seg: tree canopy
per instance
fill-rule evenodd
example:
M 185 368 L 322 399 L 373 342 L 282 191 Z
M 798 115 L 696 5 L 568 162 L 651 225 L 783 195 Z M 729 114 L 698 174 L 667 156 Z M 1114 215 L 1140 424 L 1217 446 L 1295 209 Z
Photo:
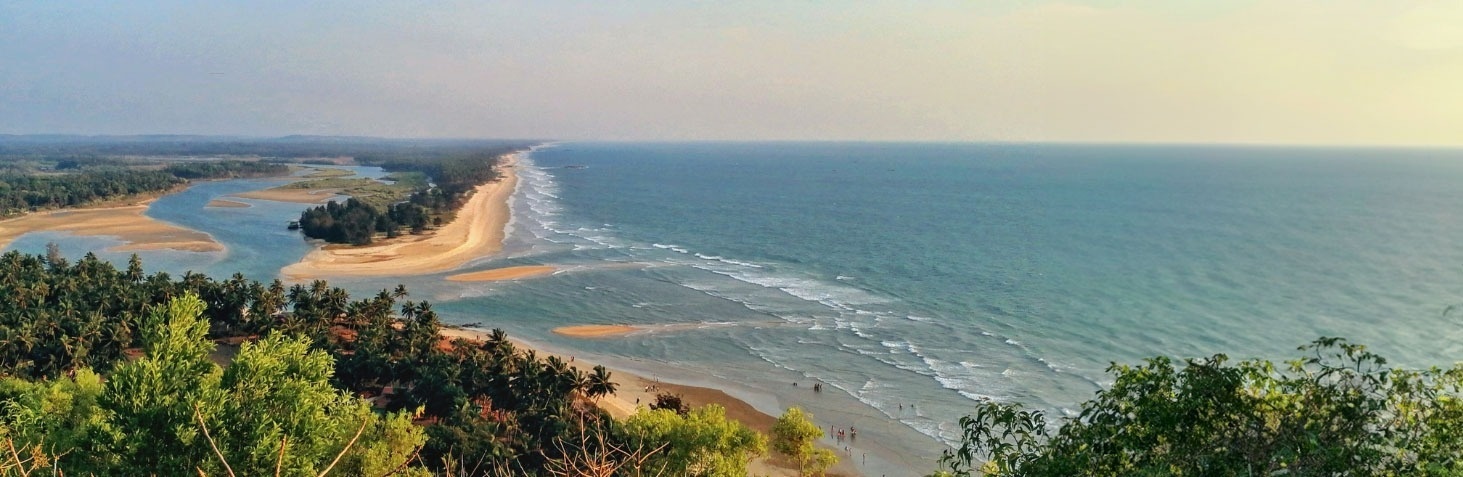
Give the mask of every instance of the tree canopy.
M 1463 469 L 1463 402 L 1458 399 L 1463 380 L 1463 367 L 1410 370 L 1388 366 L 1386 360 L 1357 345 L 1335 338 L 1322 338 L 1302 348 L 1303 357 L 1279 366 L 1261 359 L 1232 363 L 1223 355 L 1186 361 L 1181 367 L 1168 358 L 1151 358 L 1140 366 L 1112 365 L 1115 383 L 1084 404 L 1079 415 L 1052 430 L 1042 412 L 1022 409 L 1019 405 L 991 402 L 979 404 L 974 413 L 960 420 L 963 431 L 961 447 L 945 453 L 943 475 L 1040 476 L 1176 475 L 1427 476 L 1461 475 Z
M 118 366 L 103 386 L 95 373 L 83 369 L 73 377 L 33 383 L 10 377 L 0 383 L 0 402 L 7 403 L 0 418 L 0 432 L 21 449 L 42 446 L 54 456 L 54 468 L 71 475 L 174 475 L 221 474 L 315 476 L 332 467 L 345 476 L 383 473 L 407 465 L 426 438 L 405 413 L 376 414 L 366 402 L 330 386 L 331 358 L 323 352 L 310 350 L 308 341 L 276 335 L 245 347 L 226 370 L 207 358 L 214 345 L 206 337 L 208 322 L 201 317 L 204 305 L 195 295 L 187 294 L 153 309 L 143 323 L 143 357 Z M 425 475 L 424 470 L 408 468 L 407 474 Z

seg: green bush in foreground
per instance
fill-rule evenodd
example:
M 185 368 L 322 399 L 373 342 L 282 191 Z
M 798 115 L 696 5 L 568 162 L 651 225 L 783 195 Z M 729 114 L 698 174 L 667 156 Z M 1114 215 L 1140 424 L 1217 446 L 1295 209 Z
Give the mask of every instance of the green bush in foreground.
M 327 353 L 311 350 L 308 339 L 273 336 L 244 346 L 227 370 L 208 360 L 214 344 L 205 337 L 209 324 L 201 318 L 204 305 L 191 293 L 152 310 L 142 325 L 145 357 L 119 365 L 105 383 L 91 371 L 82 369 L 73 376 L 35 382 L 10 377 L 0 382 L 0 438 L 20 449 L 32 449 L 49 457 L 37 461 L 69 475 L 259 475 L 316 476 L 329 469 L 336 475 L 382 475 L 401 467 L 404 475 L 426 475 L 425 470 L 405 467 L 426 439 L 421 428 L 413 425 L 406 414 L 376 414 L 366 402 L 330 386 L 333 362 Z
M 1167 358 L 1151 358 L 1142 366 L 1112 365 L 1115 383 L 1082 406 L 1080 414 L 1052 433 L 1042 412 L 988 401 L 959 421 L 963 429 L 962 446 L 943 455 L 941 475 L 967 476 L 977 472 L 992 476 L 1154 476 L 1165 475 L 1242 476 L 1463 476 L 1463 401 L 1459 401 L 1463 367 L 1417 371 L 1389 367 L 1383 358 L 1338 338 L 1322 338 L 1300 349 L 1306 356 L 1278 367 L 1268 361 L 1254 360 L 1230 364 L 1224 355 L 1190 361 L 1180 368 Z
M 751 459 L 764 454 L 766 449 L 766 438 L 737 421 L 726 418 L 725 409 L 713 403 L 683 414 L 667 409 L 644 410 L 627 418 L 620 426 L 627 447 L 645 452 L 648 456 L 641 468 L 665 475 L 720 477 L 747 476 L 747 465 Z

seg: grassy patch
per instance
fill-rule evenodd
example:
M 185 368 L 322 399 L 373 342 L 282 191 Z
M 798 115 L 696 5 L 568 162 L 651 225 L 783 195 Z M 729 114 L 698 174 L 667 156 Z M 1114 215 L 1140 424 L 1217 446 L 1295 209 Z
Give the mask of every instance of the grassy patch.
M 395 181 L 394 185 L 408 187 L 414 190 L 426 189 L 429 185 L 428 177 L 425 173 L 414 171 L 401 171 L 392 173 L 383 177 L 383 180 Z
M 309 190 L 326 189 L 338 189 L 340 194 L 347 195 L 371 205 L 380 211 L 384 211 L 389 205 L 405 200 L 417 189 L 400 182 L 393 184 L 385 184 L 375 180 L 362 178 L 327 178 L 291 183 L 276 187 L 280 189 L 305 189 Z
M 313 168 L 314 171 L 302 177 L 311 178 L 330 178 L 345 177 L 355 175 L 354 171 L 332 168 Z

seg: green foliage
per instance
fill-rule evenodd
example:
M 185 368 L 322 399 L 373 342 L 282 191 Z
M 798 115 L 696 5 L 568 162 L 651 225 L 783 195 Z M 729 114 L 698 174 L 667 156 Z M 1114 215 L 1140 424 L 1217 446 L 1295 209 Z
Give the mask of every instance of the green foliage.
M 984 475 L 1015 476 L 1138 475 L 1346 475 L 1350 476 L 1459 475 L 1463 466 L 1463 407 L 1458 398 L 1463 381 L 1463 368 L 1416 371 L 1388 367 L 1385 360 L 1359 346 L 1334 338 L 1322 338 L 1302 348 L 1306 355 L 1280 369 L 1266 360 L 1245 361 L 1231 366 L 1223 355 L 1188 362 L 1181 369 L 1165 358 L 1154 358 L 1137 367 L 1114 365 L 1115 383 L 1082 406 L 1082 412 L 1050 435 L 1040 412 L 994 402 L 981 403 L 974 414 L 962 419 L 962 447 L 946 453 L 941 461 L 949 475 L 972 475 L 980 458 L 987 459 L 980 470 Z
M 165 167 L 164 171 L 180 178 L 189 179 L 212 179 L 258 177 L 284 175 L 289 173 L 289 167 L 284 164 L 272 162 L 231 160 L 199 161 L 175 162 Z
M 667 410 L 684 415 L 690 412 L 690 408 L 681 395 L 667 392 L 661 392 L 656 395 L 655 400 L 649 407 L 652 410 Z
M 109 449 L 111 443 L 119 441 L 122 434 L 109 419 L 110 413 L 98 403 L 104 389 L 101 377 L 88 369 L 80 369 L 73 377 L 41 382 L 31 382 L 12 377 L 0 381 L 0 437 L 13 440 L 17 447 L 22 448 L 40 446 L 44 449 Z M 92 469 L 105 468 L 115 463 L 110 453 L 74 454 L 63 456 L 81 468 Z
M 145 357 L 119 366 L 103 386 L 96 374 L 84 370 L 71 377 L 36 383 L 12 379 L 0 382 L 0 432 L 25 448 L 40 445 L 56 456 L 56 469 L 72 475 L 193 475 L 197 473 L 263 475 L 315 476 L 341 457 L 333 469 L 348 476 L 387 472 L 403 466 L 424 442 L 425 434 L 402 414 L 380 416 L 366 403 L 330 386 L 332 360 L 323 352 L 309 350 L 309 340 L 276 335 L 245 347 L 227 371 L 207 360 L 213 345 L 205 337 L 209 324 L 201 318 L 204 304 L 191 293 L 152 309 L 142 326 Z M 422 475 L 421 469 L 407 469 L 408 474 Z
M 324 443 L 349 439 L 360 426 L 366 407 L 347 395 L 379 396 L 389 388 L 395 391 L 377 402 L 386 409 L 411 412 L 432 439 L 423 444 L 420 462 L 435 470 L 489 468 L 543 476 L 548 462 L 567 461 L 565 453 L 584 451 L 575 439 L 608 440 L 609 418 L 585 398 L 614 392 L 608 369 L 586 373 L 555 357 L 541 358 L 531 350 L 517 349 L 499 329 L 482 342 L 455 341 L 449 346 L 440 339 L 441 324 L 429 303 L 408 301 L 403 286 L 359 301 L 323 281 L 286 287 L 281 283 L 261 284 L 236 275 L 220 282 L 192 272 L 176 279 L 165 274 L 146 275 L 135 258 L 122 271 L 90 255 L 72 263 L 12 252 L 0 255 L 0 372 L 29 380 L 0 381 L 0 423 L 9 423 L 5 435 L 31 436 L 17 445 L 58 443 L 57 449 L 77 449 L 60 457 L 65 472 L 128 475 L 128 469 L 200 466 L 218 476 L 217 459 L 202 432 L 205 425 L 236 471 L 272 460 L 287 435 L 286 457 L 294 468 L 304 468 L 323 452 Z M 396 414 L 370 423 L 336 470 L 353 466 L 358 452 L 399 457 L 422 439 L 405 415 Z M 210 337 L 263 335 L 267 338 L 244 346 L 226 371 L 210 362 Z M 128 363 L 122 351 L 140 343 L 144 357 Z M 361 456 L 361 469 L 385 461 Z M 45 417 L 44 426 L 31 426 L 32 416 Z M 108 376 L 105 387 L 88 368 Z M 45 398 L 48 393 L 79 398 Z
M 683 415 L 671 410 L 651 410 L 635 414 L 624 421 L 620 431 L 631 448 L 653 450 L 664 443 L 666 447 L 650 455 L 643 468 L 648 471 L 660 472 L 664 475 L 738 477 L 747 475 L 747 464 L 752 458 L 765 454 L 767 438 L 736 421 L 727 419 L 724 408 L 716 405 L 708 405 Z
M 816 441 L 823 436 L 822 428 L 813 422 L 813 416 L 796 407 L 791 407 L 778 418 L 771 431 L 771 444 L 773 449 L 798 463 L 801 474 L 820 475 L 837 462 L 837 456 L 830 451 L 816 447 Z
M 31 210 L 79 206 L 117 197 L 168 190 L 186 181 L 166 172 L 158 171 L 115 169 L 105 169 L 55 175 L 44 175 L 21 173 L 0 173 L 0 217 L 20 214 Z
M 213 413 L 223 398 L 218 393 L 221 370 L 207 358 L 214 346 L 206 337 L 208 325 L 201 317 L 204 305 L 195 295 L 186 295 L 163 306 L 152 307 L 141 327 L 142 341 L 146 355 L 140 359 L 120 366 L 111 374 L 100 403 L 112 413 L 112 421 L 123 433 L 116 449 L 120 455 L 122 470 L 159 469 L 179 469 L 184 471 L 207 460 L 208 452 L 194 417 L 195 412 Z

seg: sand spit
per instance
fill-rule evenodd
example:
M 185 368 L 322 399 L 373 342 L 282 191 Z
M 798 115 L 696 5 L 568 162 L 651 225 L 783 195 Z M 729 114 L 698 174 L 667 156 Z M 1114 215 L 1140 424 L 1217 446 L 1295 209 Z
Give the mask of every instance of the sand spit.
M 324 204 L 330 200 L 338 197 L 339 189 L 290 189 L 273 188 L 262 190 L 233 194 L 232 197 L 266 200 L 281 202 L 286 202 L 310 204 Z
M 197 252 L 220 252 L 225 248 L 207 234 L 148 217 L 144 214 L 151 200 L 136 205 L 62 210 L 29 214 L 21 217 L 0 221 L 0 248 L 26 233 L 42 231 L 64 232 L 80 236 L 112 236 L 126 243 L 111 249 L 111 251 L 170 250 Z
M 208 202 L 205 207 L 212 208 L 245 208 L 252 207 L 250 204 L 234 201 L 222 199 L 213 199 Z
M 332 277 L 361 277 L 419 275 L 443 272 L 457 268 L 470 261 L 500 251 L 510 215 L 508 200 L 516 187 L 517 177 L 513 167 L 516 156 L 510 156 L 501 166 L 503 177 L 498 181 L 479 186 L 452 222 L 427 235 L 399 237 L 380 244 L 361 247 L 319 247 L 308 254 L 300 261 L 281 270 L 281 276 L 291 282 Z

